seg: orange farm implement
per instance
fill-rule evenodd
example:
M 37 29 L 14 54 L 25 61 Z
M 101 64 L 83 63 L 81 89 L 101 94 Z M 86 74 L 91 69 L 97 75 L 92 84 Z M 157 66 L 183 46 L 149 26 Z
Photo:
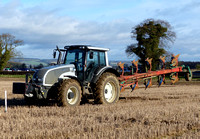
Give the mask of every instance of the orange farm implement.
M 122 72 L 119 78 L 118 79 L 120 82 L 120 91 L 123 92 L 126 87 L 131 87 L 132 91 L 138 88 L 139 88 L 138 83 L 138 81 L 143 79 L 144 81 L 145 88 L 148 88 L 152 86 L 152 78 L 154 77 L 158 77 L 158 86 L 160 86 L 164 84 L 165 82 L 165 75 L 170 74 L 169 78 L 170 78 L 172 84 L 176 83 L 179 80 L 178 75 L 180 74 L 185 76 L 186 81 L 190 81 L 192 78 L 192 73 L 189 66 L 181 65 L 183 66 L 178 66 L 178 58 L 180 54 L 176 55 L 172 55 L 172 56 L 169 69 L 166 69 L 165 65 L 165 57 L 160 57 L 160 70 L 154 71 L 151 70 L 152 66 L 152 57 L 151 59 L 147 58 L 146 60 L 148 67 L 147 72 L 145 73 L 138 73 L 138 61 L 133 60 L 132 63 L 132 75 L 124 75 L 124 63 L 118 63 L 118 65 L 122 70 Z M 133 72 L 134 66 L 136 70 L 135 70 L 134 74 Z

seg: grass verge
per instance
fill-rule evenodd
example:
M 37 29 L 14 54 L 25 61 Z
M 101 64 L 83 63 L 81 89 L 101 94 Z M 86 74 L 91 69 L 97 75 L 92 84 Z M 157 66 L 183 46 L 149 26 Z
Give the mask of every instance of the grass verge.
M 25 75 L 6 75 L 0 74 L 0 79 L 1 77 L 4 78 L 25 78 L 27 76 Z

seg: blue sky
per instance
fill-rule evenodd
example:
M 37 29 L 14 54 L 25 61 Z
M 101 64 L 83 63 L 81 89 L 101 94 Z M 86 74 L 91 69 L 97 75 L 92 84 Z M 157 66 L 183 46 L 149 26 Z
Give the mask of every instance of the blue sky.
M 63 46 L 73 44 L 88 44 L 100 47 L 110 48 L 109 59 L 114 60 L 131 60 L 135 57 L 127 57 L 125 50 L 128 45 L 137 42 L 133 39 L 131 39 L 131 33 L 132 28 L 146 19 L 151 18 L 165 20 L 169 22 L 176 33 L 177 37 L 174 43 L 170 45 L 169 52 L 176 54 L 181 54 L 179 60 L 190 61 L 200 61 L 200 29 L 199 25 L 200 21 L 200 0 L 122 0 L 53 0 L 0 0 L 0 33 L 9 33 L 16 36 L 18 38 L 24 40 L 25 45 L 18 47 L 17 50 L 23 52 L 23 57 L 40 58 L 52 58 L 52 51 L 55 47 L 57 45 L 62 48 Z

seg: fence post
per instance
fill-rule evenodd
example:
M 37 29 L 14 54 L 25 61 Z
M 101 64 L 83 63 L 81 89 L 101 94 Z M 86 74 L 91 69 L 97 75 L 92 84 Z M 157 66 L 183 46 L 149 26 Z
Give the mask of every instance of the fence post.
M 7 91 L 5 89 L 5 112 L 7 112 Z

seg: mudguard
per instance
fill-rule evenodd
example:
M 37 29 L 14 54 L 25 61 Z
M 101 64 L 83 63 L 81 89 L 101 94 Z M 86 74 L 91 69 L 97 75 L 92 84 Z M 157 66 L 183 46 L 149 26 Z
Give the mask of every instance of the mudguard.
M 102 74 L 106 72 L 110 72 L 114 74 L 118 77 L 121 75 L 117 72 L 118 71 L 114 69 L 110 66 L 107 66 L 99 69 L 95 72 L 95 76 L 93 78 L 91 82 L 94 83 L 96 83 L 99 78 Z

